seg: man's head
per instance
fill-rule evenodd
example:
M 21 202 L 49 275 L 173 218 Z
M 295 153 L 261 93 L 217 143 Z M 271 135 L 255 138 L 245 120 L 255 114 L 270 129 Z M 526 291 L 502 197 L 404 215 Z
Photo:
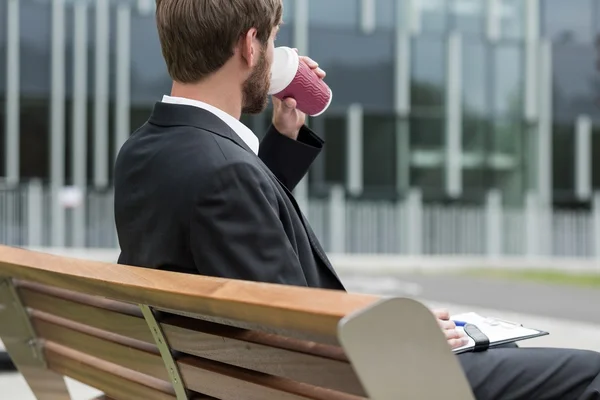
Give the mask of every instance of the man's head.
M 259 113 L 266 107 L 268 90 L 270 85 L 270 70 L 272 61 L 275 36 L 282 19 L 282 0 L 156 0 L 156 16 L 158 31 L 163 53 L 169 73 L 174 81 L 183 84 L 196 84 L 208 80 L 217 75 L 229 82 L 238 82 L 242 91 L 243 99 L 243 111 L 247 113 Z

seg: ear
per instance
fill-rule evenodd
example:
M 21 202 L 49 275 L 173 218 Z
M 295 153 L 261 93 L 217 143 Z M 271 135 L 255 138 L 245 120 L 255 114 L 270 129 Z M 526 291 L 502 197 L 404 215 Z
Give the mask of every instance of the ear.
M 258 55 L 255 49 L 257 31 L 255 28 L 251 28 L 243 37 L 242 35 L 240 46 L 242 58 L 246 60 L 248 67 L 253 68 L 257 60 Z

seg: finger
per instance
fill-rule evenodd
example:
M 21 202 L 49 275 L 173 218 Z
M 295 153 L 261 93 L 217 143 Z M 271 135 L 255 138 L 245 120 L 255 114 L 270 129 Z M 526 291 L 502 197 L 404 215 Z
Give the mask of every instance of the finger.
M 302 59 L 302 61 L 306 63 L 311 69 L 317 69 L 319 64 L 315 61 L 308 57 L 304 56 L 300 58 Z
M 448 340 L 448 342 L 451 348 L 454 349 L 464 346 L 465 345 L 469 342 L 462 339 L 450 339 L 452 340 Z
M 297 53 L 299 53 L 298 48 L 293 48 L 293 50 Z
M 447 320 L 438 320 L 438 322 L 441 328 L 445 330 L 455 330 L 456 328 L 454 321 Z
M 297 104 L 296 100 L 294 98 L 288 97 L 290 98 L 286 98 L 283 103 L 286 109 L 294 110 L 296 108 Z
M 450 314 L 448 310 L 446 309 L 435 309 L 437 310 L 433 310 L 434 315 L 438 318 L 442 320 L 449 320 L 450 316 Z
M 326 76 L 326 72 L 320 68 L 317 68 L 314 70 L 316 74 L 320 79 L 324 79 Z
M 446 337 L 447 340 L 458 339 L 463 339 L 464 337 L 464 336 L 460 334 L 461 333 L 455 330 L 445 330 L 444 333 Z

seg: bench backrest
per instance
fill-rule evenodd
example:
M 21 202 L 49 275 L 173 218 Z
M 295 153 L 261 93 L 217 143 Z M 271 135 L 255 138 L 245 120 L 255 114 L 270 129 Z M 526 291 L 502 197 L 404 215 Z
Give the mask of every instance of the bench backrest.
M 315 399 L 332 400 L 426 398 L 468 399 L 473 396 L 431 313 L 419 303 L 408 299 L 384 299 L 374 296 L 219 279 L 65 258 L 0 246 L 0 336 L 14 361 L 38 399 L 70 399 L 62 377 L 67 376 L 101 390 L 112 399 L 280 399 L 284 400 Z

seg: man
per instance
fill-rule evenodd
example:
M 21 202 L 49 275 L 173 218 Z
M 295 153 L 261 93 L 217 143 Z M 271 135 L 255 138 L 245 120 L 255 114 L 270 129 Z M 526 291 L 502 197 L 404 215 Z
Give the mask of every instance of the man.
M 265 109 L 276 33 L 282 18 L 282 0 L 157 0 L 156 20 L 164 57 L 173 82 L 172 93 L 157 104 L 148 122 L 132 135 L 121 151 L 115 166 L 115 215 L 121 250 L 120 263 L 187 273 L 283 284 L 343 290 L 343 286 L 291 193 L 322 148 L 324 142 L 304 125 L 305 116 L 297 110 L 294 99 L 274 100 L 273 123 L 262 143 L 239 120 L 241 113 L 259 113 Z M 600 354 L 568 350 L 503 348 L 476 354 L 462 354 L 459 358 L 477 399 L 600 399 Z M 464 339 L 443 310 L 436 314 L 452 348 L 462 345 Z M 312 60 L 304 60 L 322 79 L 324 74 Z

